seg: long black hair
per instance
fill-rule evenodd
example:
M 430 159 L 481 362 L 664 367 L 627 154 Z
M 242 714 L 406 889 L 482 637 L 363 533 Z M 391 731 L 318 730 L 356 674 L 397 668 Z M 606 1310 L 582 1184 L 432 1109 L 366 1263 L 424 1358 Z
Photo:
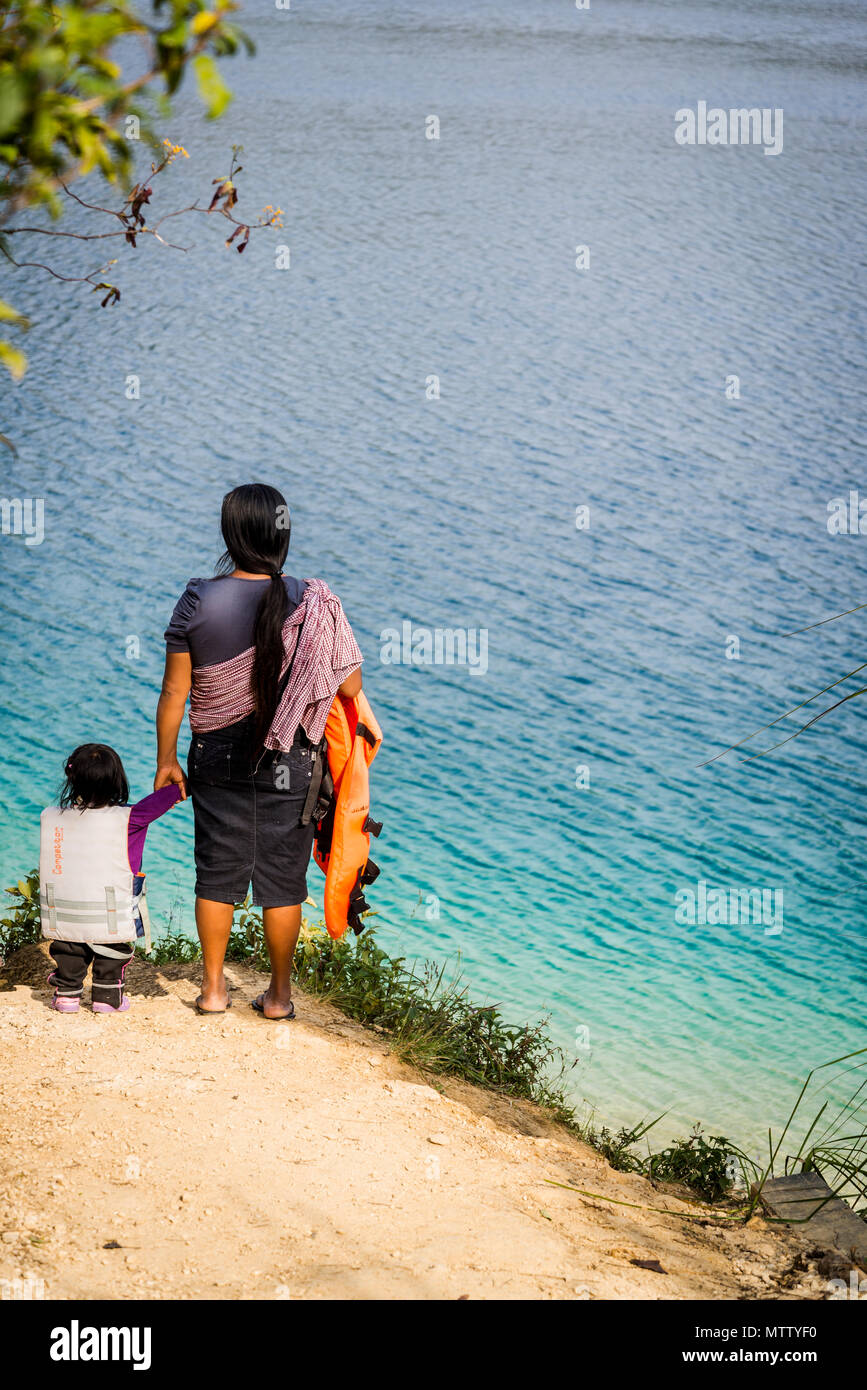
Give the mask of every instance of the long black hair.
M 129 798 L 129 786 L 120 756 L 108 745 L 89 743 L 76 748 L 67 760 L 64 767 L 65 779 L 60 793 L 59 804 L 64 809 L 75 807 L 86 809 L 125 805 Z
M 288 505 L 279 490 L 265 484 L 255 483 L 238 486 L 223 498 L 221 514 L 221 529 L 226 549 L 218 564 L 217 573 L 225 577 L 234 568 L 271 577 L 260 602 L 254 628 L 255 657 L 251 685 L 255 706 L 255 722 L 257 741 L 263 743 L 276 709 L 278 684 L 284 657 L 282 630 L 288 613 L 289 603 L 282 572 L 289 546 L 291 529 Z

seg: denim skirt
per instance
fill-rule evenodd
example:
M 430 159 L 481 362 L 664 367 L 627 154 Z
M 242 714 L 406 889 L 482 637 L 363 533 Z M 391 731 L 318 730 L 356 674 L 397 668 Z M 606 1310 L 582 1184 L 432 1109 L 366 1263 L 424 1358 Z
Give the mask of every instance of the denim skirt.
M 212 732 L 193 734 L 188 757 L 188 773 L 195 825 L 196 896 L 216 902 L 241 903 L 252 885 L 252 902 L 261 908 L 300 905 L 307 897 L 306 873 L 313 842 L 313 823 L 300 824 L 312 774 L 314 750 L 301 731 L 288 752 L 256 751 L 252 718 Z

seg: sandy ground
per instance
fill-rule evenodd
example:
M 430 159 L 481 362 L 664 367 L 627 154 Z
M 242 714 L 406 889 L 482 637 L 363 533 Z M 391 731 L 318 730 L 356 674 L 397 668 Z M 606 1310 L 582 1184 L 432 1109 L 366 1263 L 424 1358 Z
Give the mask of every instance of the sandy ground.
M 0 1182 L 0 1280 L 43 1280 L 45 1298 L 498 1299 L 818 1298 L 826 1291 L 798 1236 L 754 1219 L 746 1229 L 685 1221 L 676 1213 L 696 1208 L 634 1176 L 621 1174 L 527 1103 L 508 1102 L 460 1082 L 426 1079 L 391 1057 L 385 1040 L 348 1020 L 328 1004 L 298 992 L 296 1022 L 266 1023 L 248 1007 L 265 978 L 245 966 L 229 966 L 234 1008 L 224 1016 L 201 1020 L 192 1009 L 197 990 L 195 967 L 132 965 L 129 974 L 133 1008 L 123 1017 L 93 1015 L 87 991 L 80 1014 L 65 1017 L 49 1011 L 44 948 L 33 945 L 20 952 L 0 975 L 0 1102 L 3 1118 Z M 547 1180 L 572 1184 L 609 1200 L 593 1200 L 548 1184 Z M 663 1215 L 615 1203 L 666 1208 Z

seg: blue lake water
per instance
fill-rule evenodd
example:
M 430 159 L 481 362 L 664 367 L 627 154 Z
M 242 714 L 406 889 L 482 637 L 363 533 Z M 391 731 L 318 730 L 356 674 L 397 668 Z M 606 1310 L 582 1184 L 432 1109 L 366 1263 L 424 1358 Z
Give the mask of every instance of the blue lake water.
M 0 867 L 7 883 L 37 862 L 39 810 L 52 796 L 64 757 L 81 740 L 108 740 L 122 752 L 136 796 L 150 790 L 163 628 L 187 577 L 210 573 L 219 550 L 218 505 L 227 488 L 255 477 L 280 485 L 292 505 L 292 571 L 324 577 L 342 597 L 366 656 L 365 683 L 386 735 L 374 779 L 381 942 L 393 952 L 460 961 L 472 993 L 518 1020 L 550 1013 L 552 1033 L 573 1059 L 572 1089 L 609 1122 L 668 1111 L 671 1131 L 698 1121 L 755 1147 L 769 1123 L 780 1124 L 807 1069 L 864 1044 L 865 925 L 863 700 L 854 700 L 769 759 L 695 765 L 862 663 L 867 611 L 792 638 L 783 634 L 867 600 L 867 537 L 828 534 L 827 502 L 867 483 L 859 374 L 864 370 L 865 8 L 854 2 L 691 4 L 597 0 L 584 12 L 564 0 L 296 0 L 290 12 L 248 3 L 243 18 L 260 51 L 225 68 L 237 100 L 221 121 L 209 124 L 186 92 L 165 132 L 189 151 L 156 185 L 157 210 L 208 197 L 235 141 L 245 147 L 240 209 L 283 206 L 286 229 L 256 234 L 242 257 L 222 247 L 226 224 L 192 218 L 167 224 L 190 252 L 71 243 L 66 264 L 88 269 L 117 253 L 122 305 L 101 313 L 93 295 L 36 273 L 4 273 L 3 296 L 32 317 L 29 375 L 17 389 L 2 381 L 2 429 L 19 448 L 0 460 L 2 496 L 45 499 L 44 543 L 0 537 L 3 666 Z M 695 103 L 784 109 L 784 151 L 678 146 L 673 113 Z M 192 816 L 181 808 L 151 830 L 146 858 L 154 916 L 192 929 Z M 408 620 L 416 627 L 486 629 L 488 670 L 381 662 L 381 633 Z M 675 894 L 699 882 L 782 891 L 782 927 L 677 921 Z M 429 115 L 440 117 L 440 140 L 424 137 Z M 278 246 L 290 246 L 290 269 L 275 268 Z M 140 400 L 124 396 L 129 375 L 140 377 Z M 576 246 L 590 247 L 589 268 L 576 269 Z M 725 398 L 730 375 L 740 378 L 740 400 Z

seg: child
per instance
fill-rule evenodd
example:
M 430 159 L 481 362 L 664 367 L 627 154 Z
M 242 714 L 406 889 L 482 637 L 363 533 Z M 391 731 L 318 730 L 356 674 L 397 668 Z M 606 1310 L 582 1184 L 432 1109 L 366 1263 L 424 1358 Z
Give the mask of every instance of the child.
M 77 1012 L 88 967 L 92 962 L 92 1009 L 98 1013 L 126 1013 L 131 1003 L 124 993 L 124 971 L 135 950 L 135 936 L 148 937 L 143 875 L 140 871 L 148 825 L 186 795 L 176 784 L 164 787 L 130 807 L 128 783 L 119 754 L 104 744 L 84 744 L 75 750 L 65 764 L 66 778 L 57 807 L 42 811 L 40 846 L 40 899 L 43 936 L 51 940 L 50 952 L 57 967 L 47 979 L 55 987 L 51 1007 L 62 1013 Z

